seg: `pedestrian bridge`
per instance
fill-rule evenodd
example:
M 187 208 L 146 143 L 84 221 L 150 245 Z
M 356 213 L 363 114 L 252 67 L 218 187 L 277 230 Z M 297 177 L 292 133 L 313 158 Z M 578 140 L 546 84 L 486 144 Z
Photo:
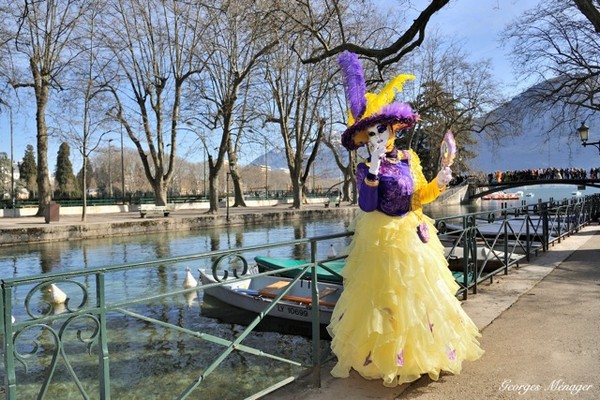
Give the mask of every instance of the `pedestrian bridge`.
M 511 181 L 498 183 L 470 184 L 472 189 L 475 189 L 470 191 L 469 199 L 474 200 L 482 197 L 486 195 L 502 191 L 513 188 L 536 185 L 555 185 L 559 184 L 566 185 L 589 186 L 591 187 L 600 188 L 600 179 L 539 179 L 535 180 Z

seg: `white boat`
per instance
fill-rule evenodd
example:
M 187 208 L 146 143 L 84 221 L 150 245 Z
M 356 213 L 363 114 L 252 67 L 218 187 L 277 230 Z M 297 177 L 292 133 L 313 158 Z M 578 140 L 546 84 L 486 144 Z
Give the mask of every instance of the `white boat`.
M 484 246 L 477 246 L 476 253 L 478 268 L 483 268 L 483 272 L 493 271 L 504 266 L 505 252 L 495 249 L 491 249 Z M 445 256 L 448 261 L 450 269 L 454 272 L 463 270 L 464 248 L 457 246 L 452 246 L 444 245 Z M 509 264 L 517 263 L 525 256 L 521 254 L 510 254 L 508 261 Z M 457 278 L 459 281 L 462 276 Z
M 204 293 L 232 306 L 255 313 L 262 313 L 282 291 L 288 287 L 293 279 L 279 276 L 252 276 L 255 274 L 242 275 L 249 278 L 236 281 L 232 278 L 224 280 L 222 285 L 211 287 L 204 289 Z M 303 322 L 312 322 L 312 281 L 300 279 L 270 311 L 268 316 Z M 329 324 L 334 306 L 341 294 L 343 288 L 342 284 L 326 283 L 319 283 L 319 316 L 320 324 Z M 218 282 L 210 271 L 199 270 L 201 281 L 204 285 Z

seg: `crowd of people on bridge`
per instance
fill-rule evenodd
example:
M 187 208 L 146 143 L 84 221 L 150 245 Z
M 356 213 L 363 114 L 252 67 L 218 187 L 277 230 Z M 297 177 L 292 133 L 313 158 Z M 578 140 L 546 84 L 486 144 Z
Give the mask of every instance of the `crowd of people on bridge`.
M 591 179 L 597 179 L 600 175 L 600 168 L 591 168 L 588 175 L 586 168 L 556 168 L 551 168 L 527 169 L 522 170 L 502 171 L 498 171 L 488 174 L 488 183 L 500 183 L 520 181 L 543 180 L 555 179 L 562 180 Z

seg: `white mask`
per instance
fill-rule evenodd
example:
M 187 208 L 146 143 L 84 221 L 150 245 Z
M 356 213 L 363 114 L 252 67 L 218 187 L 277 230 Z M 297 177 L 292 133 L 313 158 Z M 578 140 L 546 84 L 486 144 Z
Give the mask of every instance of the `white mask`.
M 371 148 L 376 148 L 386 144 L 389 139 L 390 135 L 389 136 L 388 126 L 385 124 L 381 124 L 377 125 L 374 125 L 367 128 L 367 130 L 369 137 L 369 144 Z

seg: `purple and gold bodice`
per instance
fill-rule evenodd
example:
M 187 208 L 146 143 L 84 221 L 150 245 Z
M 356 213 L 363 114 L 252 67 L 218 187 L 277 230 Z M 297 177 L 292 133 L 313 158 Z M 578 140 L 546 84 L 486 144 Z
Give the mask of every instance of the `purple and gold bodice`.
M 364 182 L 369 174 L 367 165 L 361 162 L 357 167 L 357 172 L 356 176 L 359 189 L 359 206 L 362 210 L 367 212 L 377 210 L 391 216 L 402 216 L 411 210 L 411 198 L 415 189 L 415 185 L 411 175 L 410 156 L 400 151 L 398 155 L 404 155 L 403 159 L 392 160 L 386 158 L 382 159 L 378 175 L 379 185 L 370 185 Z

